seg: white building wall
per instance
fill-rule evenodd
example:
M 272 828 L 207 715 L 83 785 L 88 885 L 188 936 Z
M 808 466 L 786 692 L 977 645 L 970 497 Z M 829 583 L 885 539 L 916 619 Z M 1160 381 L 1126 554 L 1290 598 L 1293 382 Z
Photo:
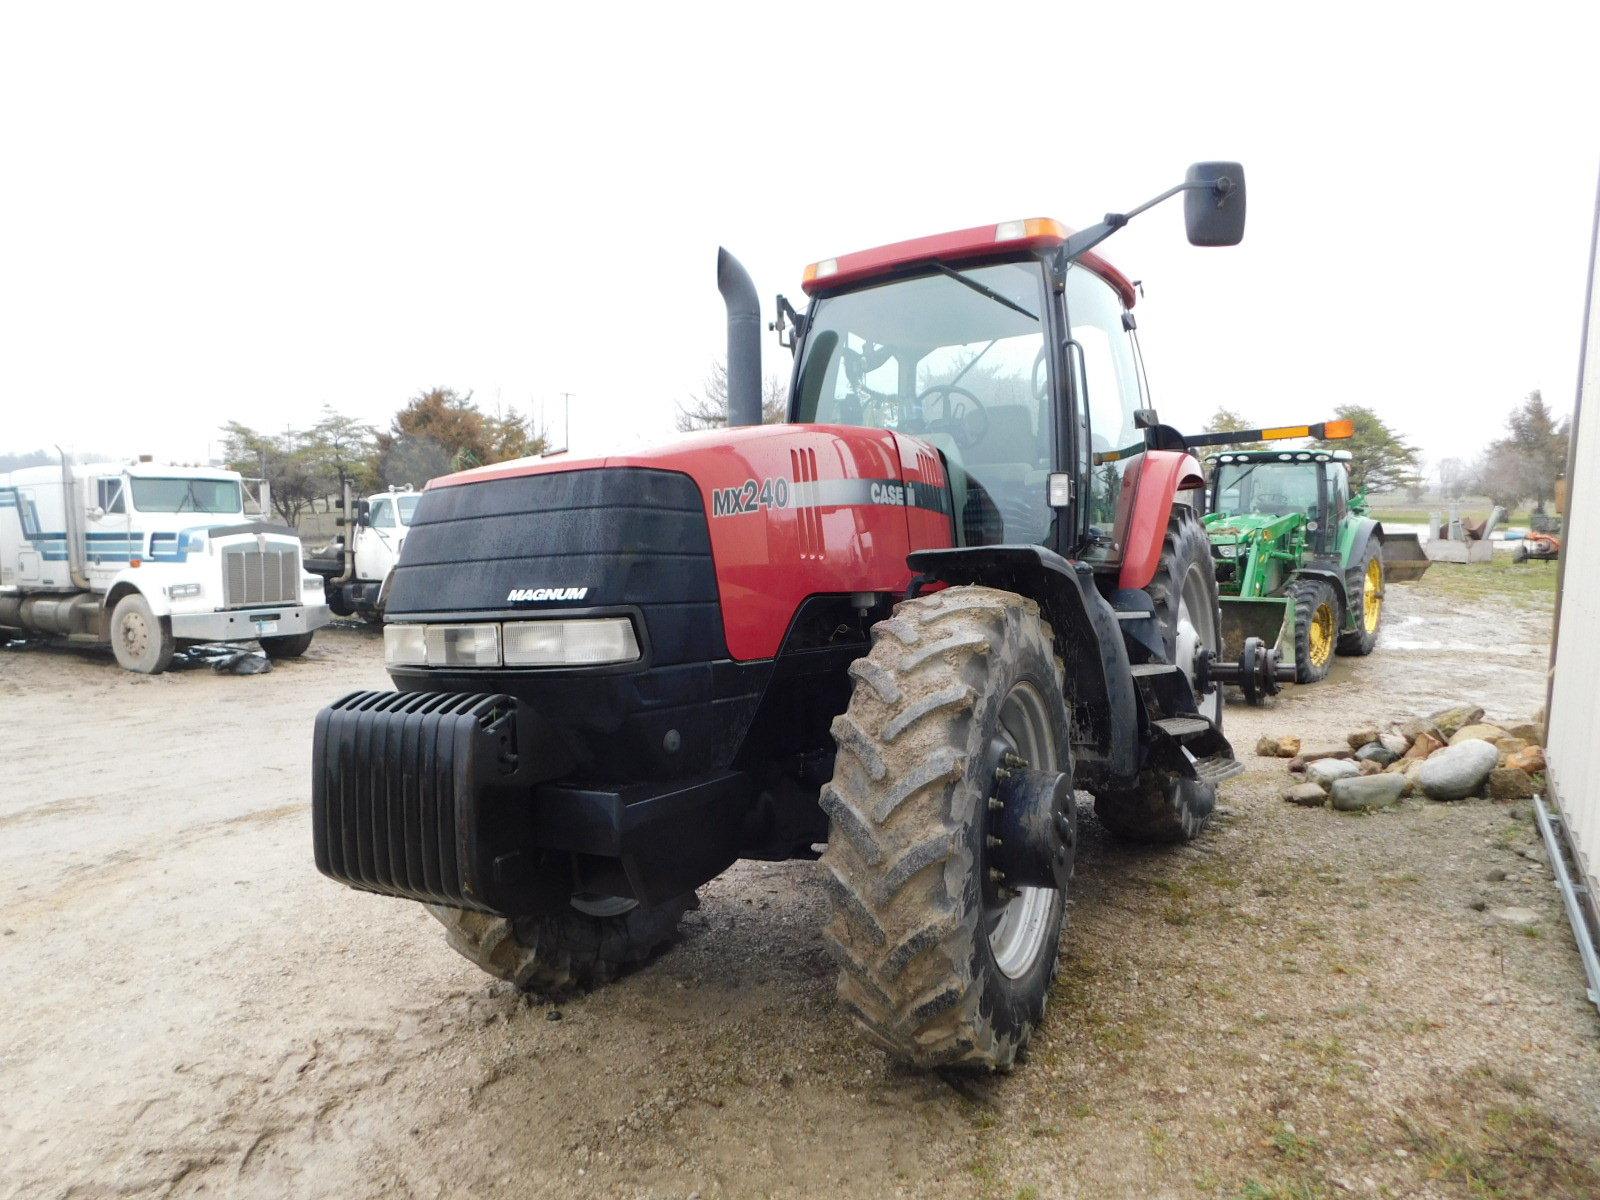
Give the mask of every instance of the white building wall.
M 1563 560 L 1548 730 L 1548 779 L 1571 835 L 1581 871 L 1593 897 L 1600 897 L 1600 273 L 1592 262 L 1573 470 L 1570 475 L 1567 523 L 1563 533 Z M 1591 255 L 1600 249 L 1600 210 L 1597 206 L 1597 244 Z

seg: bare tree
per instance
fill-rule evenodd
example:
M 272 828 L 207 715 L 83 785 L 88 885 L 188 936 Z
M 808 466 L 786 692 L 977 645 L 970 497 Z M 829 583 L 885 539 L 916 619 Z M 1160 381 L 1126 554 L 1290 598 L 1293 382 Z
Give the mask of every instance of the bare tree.
M 717 359 L 712 364 L 701 391 L 678 403 L 675 424 L 680 433 L 725 427 L 728 420 L 727 372 L 725 362 Z M 787 384 L 776 376 L 764 377 L 762 388 L 762 423 L 782 423 L 787 416 Z

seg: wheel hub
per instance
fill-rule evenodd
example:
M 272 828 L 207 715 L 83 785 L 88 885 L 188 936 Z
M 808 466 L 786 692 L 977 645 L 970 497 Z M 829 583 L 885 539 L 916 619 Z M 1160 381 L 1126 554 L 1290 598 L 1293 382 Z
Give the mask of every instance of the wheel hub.
M 1076 837 L 1075 804 L 1069 779 L 1060 772 L 1032 770 L 1020 756 L 1007 753 L 995 773 L 995 786 L 990 800 L 991 818 L 987 842 L 990 879 L 1000 888 L 1065 888 L 1071 878 Z

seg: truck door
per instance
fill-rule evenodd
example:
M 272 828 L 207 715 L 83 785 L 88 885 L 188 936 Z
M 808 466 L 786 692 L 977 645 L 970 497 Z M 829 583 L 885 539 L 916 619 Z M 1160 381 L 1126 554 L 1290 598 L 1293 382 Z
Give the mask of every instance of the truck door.
M 364 581 L 380 581 L 386 578 L 398 555 L 397 543 L 400 535 L 392 498 L 384 497 L 371 501 L 368 524 L 357 531 L 356 552 L 356 577 Z
M 145 549 L 140 538 L 132 534 L 128 509 L 128 490 L 124 478 L 119 475 L 94 479 L 94 490 L 86 499 L 85 530 L 85 551 L 91 590 L 102 591 L 110 586 L 110 580 L 134 558 L 140 557 Z
M 40 522 L 32 488 L 20 487 L 0 489 L 0 555 L 5 556 L 0 573 L 0 583 L 9 584 L 42 583 L 43 577 Z

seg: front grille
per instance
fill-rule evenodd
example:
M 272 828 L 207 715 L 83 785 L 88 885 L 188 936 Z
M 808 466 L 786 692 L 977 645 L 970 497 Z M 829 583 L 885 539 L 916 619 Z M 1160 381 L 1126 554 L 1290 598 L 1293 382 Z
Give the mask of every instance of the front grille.
M 270 545 L 264 548 L 242 547 L 225 549 L 223 556 L 224 606 L 230 608 L 264 605 L 298 603 L 300 590 L 298 548 L 292 545 Z

